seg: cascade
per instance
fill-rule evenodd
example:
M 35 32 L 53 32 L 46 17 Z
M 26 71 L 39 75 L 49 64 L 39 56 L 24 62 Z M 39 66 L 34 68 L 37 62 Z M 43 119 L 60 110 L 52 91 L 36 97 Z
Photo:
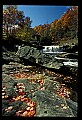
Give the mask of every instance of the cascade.
M 62 47 L 58 46 L 42 46 L 44 47 L 43 52 L 44 53 L 53 53 L 62 52 L 63 51 Z

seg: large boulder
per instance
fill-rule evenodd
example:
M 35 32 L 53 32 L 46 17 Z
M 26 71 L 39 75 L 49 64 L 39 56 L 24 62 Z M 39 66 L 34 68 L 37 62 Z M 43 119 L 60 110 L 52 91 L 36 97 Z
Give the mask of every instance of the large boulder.
M 56 59 L 49 55 L 44 54 L 41 52 L 36 48 L 28 46 L 23 46 L 25 47 L 22 47 L 18 50 L 16 54 L 22 59 L 25 60 L 27 60 L 33 63 L 38 64 L 45 67 L 57 69 L 61 68 L 63 65 L 61 62 L 57 62 Z

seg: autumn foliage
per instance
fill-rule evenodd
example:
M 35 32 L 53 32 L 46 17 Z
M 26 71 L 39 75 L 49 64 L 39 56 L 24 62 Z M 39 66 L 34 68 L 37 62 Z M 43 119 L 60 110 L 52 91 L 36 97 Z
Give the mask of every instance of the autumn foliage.
M 61 16 L 62 17 L 58 20 L 59 19 L 54 20 L 51 24 L 46 24 L 38 26 L 35 26 L 34 29 L 39 35 L 44 36 L 45 36 L 46 32 L 48 34 L 46 36 L 51 38 L 51 40 L 55 42 L 55 41 L 59 41 L 62 40 L 63 37 L 64 39 L 68 37 L 69 39 L 74 38 L 78 36 L 78 7 L 76 6 L 71 6 L 73 7 L 69 8 L 65 14 Z
M 5 10 L 4 8 L 3 11 L 3 25 L 6 25 L 4 26 L 6 27 L 3 26 L 3 39 L 7 39 L 8 38 L 8 34 L 9 35 L 15 36 L 13 37 L 22 41 L 29 42 L 29 44 L 32 40 L 33 41 L 32 44 L 34 41 L 38 41 L 36 42 L 42 45 L 46 45 L 45 44 L 47 45 L 48 43 L 51 44 L 62 41 L 62 40 L 69 39 L 69 40 L 71 39 L 78 38 L 78 8 L 77 6 L 73 6 L 67 10 L 67 12 L 63 14 L 60 18 L 55 20 L 50 24 L 47 23 L 47 24 L 36 26 L 33 28 L 31 28 L 32 19 L 31 21 L 30 18 L 31 17 L 26 17 L 24 16 L 24 12 L 22 11 L 18 11 L 17 9 L 17 5 L 7 5 Z M 16 27 L 15 29 L 15 25 L 18 25 L 17 29 Z M 37 37 L 32 37 L 34 36 L 38 36 L 39 34 L 39 38 Z M 12 28 L 13 25 L 13 30 Z

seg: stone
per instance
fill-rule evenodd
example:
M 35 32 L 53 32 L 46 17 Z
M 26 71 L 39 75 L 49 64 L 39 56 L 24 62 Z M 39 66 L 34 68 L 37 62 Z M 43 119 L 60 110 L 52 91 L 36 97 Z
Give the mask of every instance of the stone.
M 17 111 L 22 109 L 26 107 L 26 103 L 22 101 L 16 101 L 10 102 L 10 100 L 13 96 L 17 96 L 16 91 L 16 85 L 18 85 L 18 83 L 22 83 L 25 87 L 25 97 L 28 97 L 33 100 L 32 101 L 36 102 L 36 117 L 77 117 L 77 109 L 75 103 L 67 102 L 65 98 L 61 97 L 56 94 L 56 91 L 60 89 L 61 88 L 61 84 L 57 81 L 60 79 L 58 74 L 56 72 L 56 76 L 55 77 L 51 77 L 50 71 L 46 76 L 45 71 L 43 74 L 43 70 L 40 69 L 42 68 L 38 68 L 33 66 L 29 67 L 30 66 L 25 66 L 16 62 L 10 62 L 7 66 L 5 63 L 2 67 L 2 88 L 3 92 L 6 91 L 6 94 L 11 97 L 7 98 L 9 99 L 2 99 L 2 116 L 15 116 Z M 12 74 L 11 71 L 14 75 L 18 70 L 21 74 L 20 70 L 22 67 L 24 72 L 26 70 L 24 69 L 29 69 L 30 72 L 26 71 L 26 74 L 32 75 L 27 77 L 29 78 L 18 78 L 10 77 L 9 74 Z M 11 111 L 8 112 L 4 110 L 9 107 L 11 106 L 13 107 Z M 43 84 L 42 85 L 38 82 L 37 81 L 42 81 L 40 80 L 44 80 Z M 14 69 L 16 70 L 14 73 L 13 70 Z M 61 78 L 61 82 L 62 80 L 64 78 Z M 32 79 L 36 81 L 31 81 Z M 37 71 L 37 73 L 34 72 Z M 9 72 L 7 72 L 8 70 Z
M 36 112 L 36 116 L 39 117 L 46 117 L 44 116 L 51 117 L 71 117 L 69 116 L 73 117 L 74 117 L 74 116 L 71 110 L 67 105 L 65 99 L 62 98 L 57 96 L 58 95 L 54 94 L 54 98 L 50 96 L 53 96 L 50 94 L 53 94 L 48 91 L 42 91 L 40 90 L 35 92 L 35 96 L 33 100 L 35 100 L 37 104 Z M 61 105 L 62 103 L 67 107 L 64 109 L 62 109 Z M 59 101 L 58 99 L 59 97 Z
M 21 59 L 22 57 L 24 61 L 24 59 L 36 64 L 38 63 L 40 65 L 45 67 L 57 69 L 61 68 L 62 65 L 63 67 L 63 64 L 56 61 L 55 58 L 53 59 L 54 58 L 48 55 L 44 54 L 41 52 L 36 48 L 35 48 L 28 46 L 23 46 L 25 47 L 21 47 L 17 52 L 17 54 Z
M 14 53 L 11 52 L 6 49 L 7 48 L 2 47 L 2 52 L 3 50 L 2 55 L 2 64 L 7 63 L 11 62 L 9 61 L 20 62 L 20 58 Z

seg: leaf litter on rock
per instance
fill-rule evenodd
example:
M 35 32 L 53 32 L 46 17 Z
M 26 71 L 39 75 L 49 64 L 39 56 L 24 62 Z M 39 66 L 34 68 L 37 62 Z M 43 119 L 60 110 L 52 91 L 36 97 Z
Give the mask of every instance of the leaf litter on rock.
M 43 87 L 39 87 L 38 89 L 39 91 L 39 88 L 42 89 L 44 89 L 44 87 L 42 88 Z M 26 112 L 23 114 L 23 116 L 28 113 Z M 32 70 L 31 73 L 32 71 L 32 75 L 34 75 L 35 73 L 34 74 Z M 58 74 L 56 74 L 54 75 L 58 77 Z M 51 73 L 49 74 L 53 74 L 55 73 Z M 36 81 L 37 80 L 33 81 L 36 82 Z M 23 92 L 21 91 L 20 91 L 21 93 Z M 20 77 L 22 78 L 21 75 Z M 30 75 L 29 73 L 28 75 Z M 27 109 L 29 109 L 28 107 Z M 23 75 L 23 77 L 24 77 L 24 76 Z M 32 77 L 33 77 L 34 76 L 32 76 Z M 61 76 L 60 75 L 60 77 L 61 77 Z M 64 108 L 65 110 L 65 107 Z
M 18 112 L 16 112 L 16 116 L 32 117 L 31 116 L 34 116 L 36 112 L 36 102 L 34 102 L 30 99 L 29 98 L 26 98 L 24 97 L 24 94 L 22 94 L 22 91 L 20 91 L 20 92 L 18 91 L 20 95 L 19 95 L 16 97 L 14 96 L 12 99 L 10 99 L 10 102 L 14 102 L 14 101 L 22 101 L 22 102 L 26 102 L 27 106 L 26 110 L 25 111 L 23 110 L 23 113 L 21 113 L 18 111 Z M 23 83 L 19 83 L 17 85 L 18 88 L 20 88 L 20 85 L 22 88 L 21 90 L 24 88 L 24 84 Z M 9 112 L 13 107 L 9 106 L 8 108 L 5 109 L 5 111 Z M 28 106 L 30 106 L 30 110 L 28 111 Z M 21 94 L 22 94 L 22 95 Z

